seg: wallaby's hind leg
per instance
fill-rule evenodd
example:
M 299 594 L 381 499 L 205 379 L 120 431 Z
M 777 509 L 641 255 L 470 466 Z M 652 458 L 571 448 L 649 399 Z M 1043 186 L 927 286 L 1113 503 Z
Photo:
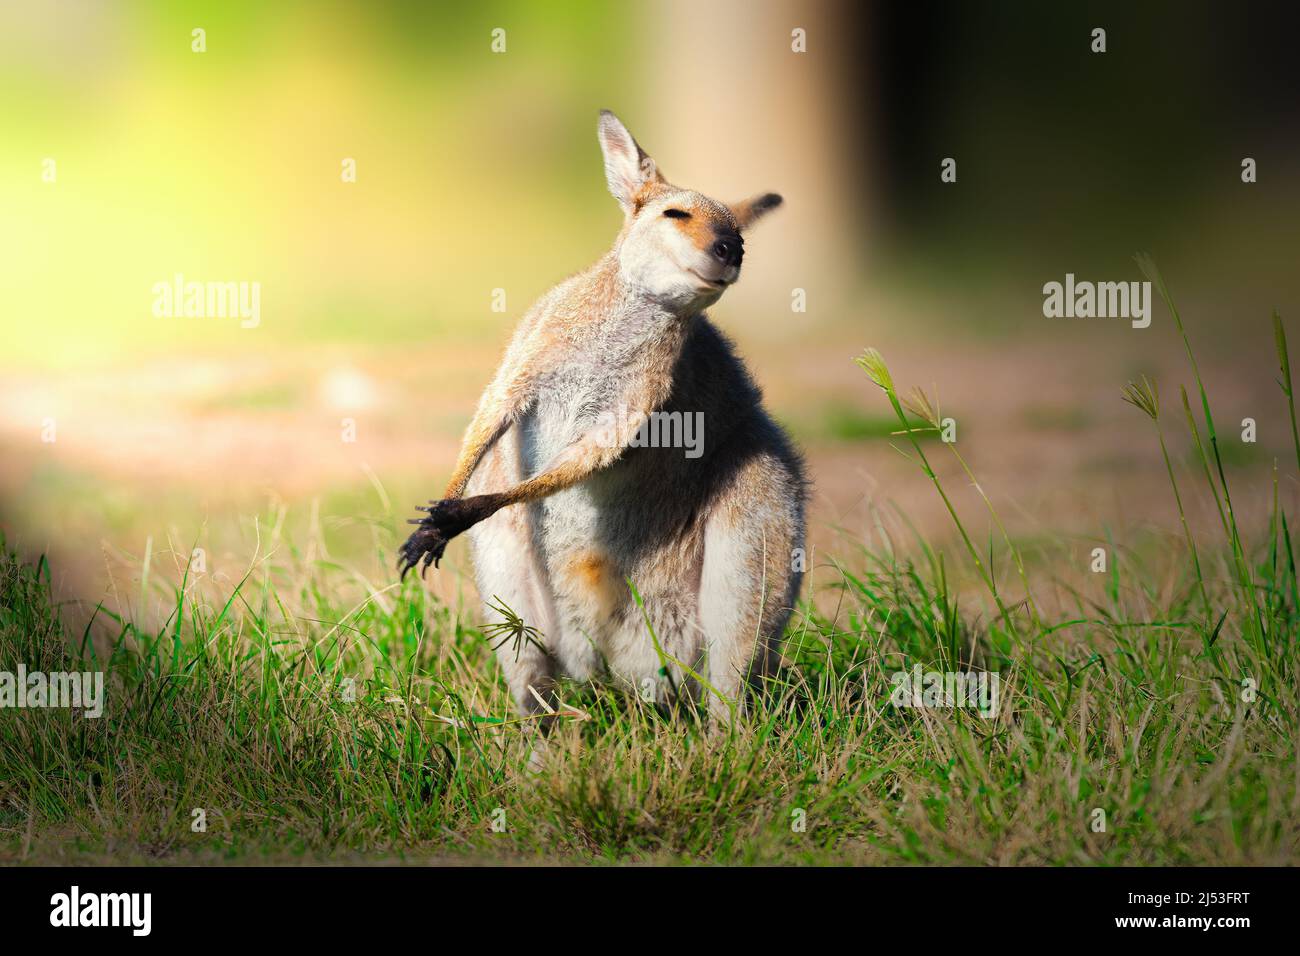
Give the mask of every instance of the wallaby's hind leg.
M 698 609 L 708 657 L 708 678 L 714 689 L 741 709 L 746 680 L 753 681 L 774 672 L 780 662 L 780 639 L 798 594 L 802 573 L 795 570 L 794 549 L 804 547 L 804 526 L 799 481 L 786 464 L 775 457 L 759 456 L 744 466 L 736 483 L 716 502 L 707 520 Z M 715 718 L 726 719 L 729 713 L 727 703 L 711 692 L 708 709 Z
M 521 715 L 532 716 L 545 712 L 542 702 L 555 706 L 556 665 L 547 642 L 559 639 L 549 581 L 535 550 L 529 510 L 527 506 L 503 509 L 470 529 L 478 589 L 484 605 L 485 624 L 504 623 L 504 615 L 491 605 L 503 605 L 539 633 L 538 644 L 521 634 L 499 629 L 493 640 L 500 665 Z M 497 490 L 517 481 L 517 454 L 514 435 L 505 435 L 484 458 L 470 482 L 471 493 Z M 551 722 L 544 717 L 537 722 L 543 729 Z

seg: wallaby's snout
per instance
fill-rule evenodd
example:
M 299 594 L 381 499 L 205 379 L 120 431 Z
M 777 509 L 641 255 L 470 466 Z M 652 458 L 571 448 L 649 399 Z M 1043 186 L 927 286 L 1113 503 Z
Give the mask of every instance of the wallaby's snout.
M 738 231 L 728 230 L 714 230 L 718 237 L 711 247 L 712 255 L 722 264 L 728 267 L 739 268 L 742 262 L 744 251 L 743 239 Z

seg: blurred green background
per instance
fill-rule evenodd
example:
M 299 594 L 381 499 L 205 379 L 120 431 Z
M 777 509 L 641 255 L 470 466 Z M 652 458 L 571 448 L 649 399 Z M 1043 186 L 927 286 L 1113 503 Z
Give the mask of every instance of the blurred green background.
M 927 532 L 947 527 L 930 489 L 889 445 L 888 409 L 850 361 L 866 345 L 881 347 L 902 384 L 923 384 L 959 422 L 959 440 L 1020 535 L 1092 535 L 1165 517 L 1161 466 L 1146 425 L 1118 401 L 1120 385 L 1145 371 L 1173 390 L 1187 374 L 1165 310 L 1142 332 L 1119 321 L 1044 319 L 1041 286 L 1070 272 L 1092 280 L 1137 281 L 1134 252 L 1151 251 L 1179 299 L 1226 420 L 1258 419 L 1260 442 L 1231 449 L 1241 468 L 1265 469 L 1289 436 L 1273 377 L 1268 310 L 1300 315 L 1295 259 L 1300 208 L 1300 129 L 1287 8 L 1260 5 L 1245 13 L 1168 5 L 888 4 L 659 0 L 645 3 L 53 3 L 0 9 L 0 234 L 6 311 L 0 365 L 0 527 L 11 546 L 53 555 L 68 594 L 127 603 L 146 563 L 179 568 L 196 541 L 208 549 L 213 575 L 236 579 L 266 542 L 344 564 L 377 586 L 408 507 L 442 487 L 468 416 L 514 324 L 538 295 L 609 248 L 621 216 L 605 190 L 594 130 L 597 109 L 615 109 L 672 180 L 727 199 L 773 188 L 788 201 L 749 241 L 744 279 L 712 312 L 745 353 L 774 410 L 809 452 L 815 486 L 813 538 L 825 553 L 879 542 L 895 503 Z M 155 318 L 152 287 L 180 272 L 187 280 L 260 282 L 262 320 Z M 451 597 L 467 584 L 447 573 L 432 585 Z M 1240 161 L 1255 157 L 1260 181 L 1242 184 Z M 940 182 L 940 160 L 957 158 L 957 183 Z M 1107 29 L 1107 52 L 1090 52 L 1094 27 Z M 793 290 L 805 291 L 808 311 L 791 311 Z M 206 52 L 191 51 L 194 29 L 205 30 Z M 1267 500 L 1265 479 L 1241 507 Z M 344 160 L 356 160 L 356 182 L 342 180 Z

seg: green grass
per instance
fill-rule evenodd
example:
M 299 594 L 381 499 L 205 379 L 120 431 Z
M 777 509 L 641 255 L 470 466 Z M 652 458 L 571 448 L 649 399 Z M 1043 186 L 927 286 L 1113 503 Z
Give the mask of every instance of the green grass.
M 611 691 L 570 683 L 539 773 L 528 770 L 529 732 L 513 714 L 489 646 L 503 637 L 428 595 L 415 580 L 373 592 L 346 570 L 283 547 L 225 593 L 188 577 L 169 585 L 155 575 L 142 589 L 171 589 L 173 616 L 152 630 L 100 611 L 91 627 L 73 632 L 49 596 L 50 568 L 0 556 L 0 669 L 106 670 L 109 692 L 105 717 L 92 721 L 62 710 L 0 710 L 0 860 L 34 862 L 429 859 L 591 862 L 1106 864 L 1294 863 L 1300 838 L 1297 582 L 1289 515 L 1277 491 L 1268 528 L 1238 527 L 1203 387 L 1192 370 L 1199 420 L 1190 399 L 1163 409 L 1154 384 L 1132 385 L 1124 395 L 1154 421 L 1162 447 L 1172 428 L 1194 428 L 1198 458 L 1190 472 L 1164 457 L 1180 516 L 1191 482 L 1208 481 L 1220 520 L 1217 535 L 1196 541 L 1185 522 L 1159 538 L 1107 541 L 1108 572 L 1093 575 L 1074 541 L 1036 542 L 1032 564 L 984 497 L 991 536 L 979 539 L 968 516 L 951 509 L 960 547 L 950 554 L 921 538 L 874 552 L 851 548 L 811 576 L 818 584 L 789 626 L 786 668 L 729 728 L 712 728 L 691 713 L 667 713 Z M 1002 703 L 993 720 L 964 709 L 897 708 L 890 703 L 890 675 L 917 664 L 928 670 L 984 669 L 1001 675 Z M 933 415 L 922 392 L 900 399 L 882 357 L 869 353 L 861 362 L 909 429 Z M 948 501 L 929 459 L 958 450 L 908 431 L 895 439 Z M 1290 401 L 1289 358 L 1277 325 L 1285 398 Z M 191 827 L 195 809 L 206 811 L 206 832 Z M 1257 475 L 1276 490 L 1276 470 Z
M 847 403 L 836 403 L 825 407 L 817 417 L 818 427 L 804 430 L 814 435 L 847 442 L 874 439 L 888 439 L 899 435 L 901 428 L 898 421 L 891 415 L 873 415 L 865 413 L 858 407 Z M 925 423 L 913 417 L 909 417 L 907 428 L 924 428 Z M 933 438 L 933 433 L 927 432 L 926 437 Z

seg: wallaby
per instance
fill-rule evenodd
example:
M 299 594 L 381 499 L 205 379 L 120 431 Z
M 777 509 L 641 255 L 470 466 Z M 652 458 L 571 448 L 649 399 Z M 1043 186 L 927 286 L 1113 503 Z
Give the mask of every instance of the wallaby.
M 503 606 L 541 634 L 540 641 L 505 641 L 497 654 L 520 712 L 549 724 L 557 678 L 611 678 L 661 704 L 680 696 L 707 701 L 714 717 L 734 712 L 745 685 L 779 665 L 781 636 L 798 595 L 802 577 L 807 487 L 799 454 L 761 405 L 761 394 L 727 339 L 703 314 L 740 275 L 744 229 L 783 201 L 772 192 L 730 205 L 670 184 L 616 116 L 603 110 L 597 126 L 609 189 L 624 211 L 625 221 L 610 253 L 545 294 L 524 316 L 467 430 L 451 481 L 399 552 L 401 573 L 439 561 L 449 540 L 469 530 L 478 588 L 491 619 L 501 622 Z

